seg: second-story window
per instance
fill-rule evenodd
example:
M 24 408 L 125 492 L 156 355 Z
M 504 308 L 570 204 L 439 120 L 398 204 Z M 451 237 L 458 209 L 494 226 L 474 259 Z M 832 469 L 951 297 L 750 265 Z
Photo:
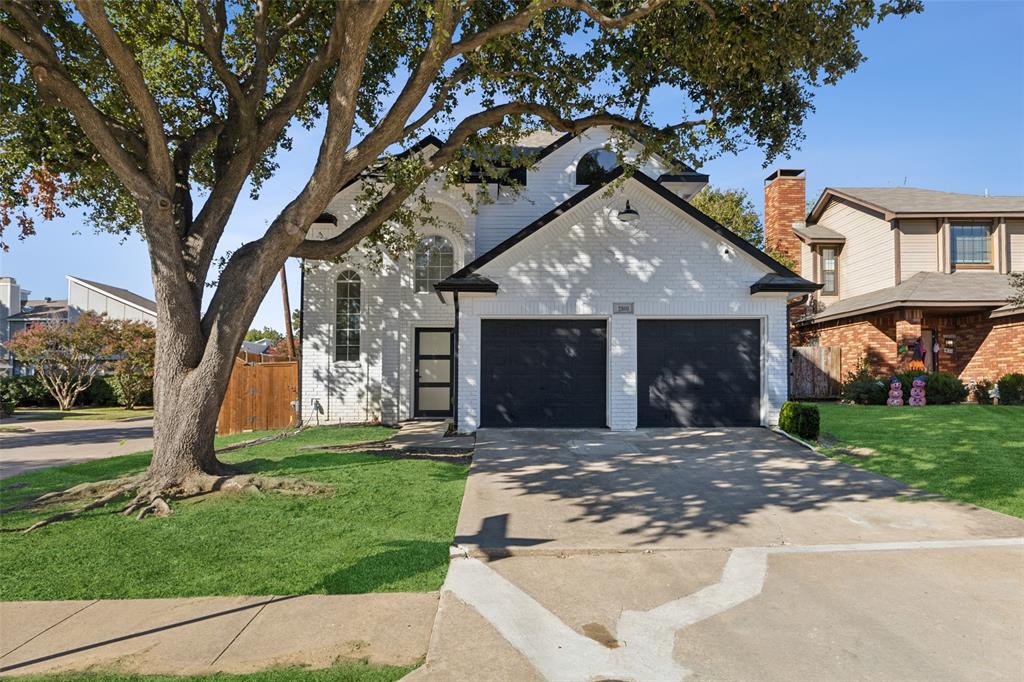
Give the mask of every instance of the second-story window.
M 822 280 L 823 286 L 821 292 L 823 294 L 835 295 L 837 292 L 837 250 L 833 247 L 823 247 L 821 250 L 821 264 Z
M 454 251 L 451 243 L 443 237 L 435 235 L 422 238 L 416 247 L 414 256 L 415 264 L 414 282 L 416 293 L 427 293 L 432 292 L 433 284 L 446 278 L 454 272 Z
M 967 265 L 984 266 L 991 265 L 991 248 L 992 242 L 990 225 L 985 223 L 955 223 L 950 225 L 951 235 L 951 256 L 953 265 Z

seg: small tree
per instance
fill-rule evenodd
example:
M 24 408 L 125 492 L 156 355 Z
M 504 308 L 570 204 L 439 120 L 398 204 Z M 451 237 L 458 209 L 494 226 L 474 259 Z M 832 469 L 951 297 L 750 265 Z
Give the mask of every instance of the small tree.
M 266 326 L 261 329 L 254 328 L 250 328 L 244 337 L 246 341 L 252 342 L 264 340 L 270 341 L 272 346 L 276 345 L 285 338 L 284 334 L 269 326 Z
M 111 323 L 112 330 L 108 354 L 116 358 L 112 364 L 112 382 L 119 403 L 129 410 L 134 409 L 143 395 L 151 391 L 153 386 L 156 346 L 156 330 L 149 322 L 122 320 Z
M 708 186 L 691 199 L 691 204 L 742 238 L 760 248 L 764 246 L 764 230 L 758 214 L 746 191 L 742 189 L 721 189 Z
M 8 347 L 20 361 L 33 367 L 39 379 L 57 402 L 60 410 L 65 411 L 71 408 L 80 394 L 88 388 L 104 363 L 111 336 L 111 326 L 109 322 L 93 314 L 84 314 L 72 322 L 58 322 L 39 324 L 19 333 L 8 343 Z

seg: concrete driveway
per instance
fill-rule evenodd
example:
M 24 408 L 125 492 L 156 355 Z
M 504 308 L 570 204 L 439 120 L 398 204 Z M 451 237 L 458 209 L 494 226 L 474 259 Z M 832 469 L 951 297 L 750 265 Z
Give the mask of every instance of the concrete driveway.
M 645 430 L 633 434 L 554 430 L 481 430 L 459 521 L 453 558 L 426 663 L 411 679 L 566 680 L 625 679 L 638 680 L 1021 680 L 1024 668 L 1024 521 L 978 508 L 932 498 L 888 479 L 822 458 L 763 428 L 720 430 Z
M 8 422 L 7 424 L 32 430 L 24 433 L 0 433 L 0 479 L 7 478 L 29 471 L 148 450 L 152 447 L 152 418 L 135 421 L 70 420 L 23 420 Z

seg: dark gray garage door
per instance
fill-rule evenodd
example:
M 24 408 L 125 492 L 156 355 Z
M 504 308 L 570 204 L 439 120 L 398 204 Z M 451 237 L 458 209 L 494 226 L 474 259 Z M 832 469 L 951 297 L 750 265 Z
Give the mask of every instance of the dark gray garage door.
M 606 425 L 605 397 L 606 385 L 606 323 L 602 320 L 482 320 L 481 325 L 481 425 L 488 427 L 601 427 Z
M 756 320 L 641 320 L 637 322 L 638 344 L 638 422 L 640 426 L 757 426 L 760 422 L 760 322 Z

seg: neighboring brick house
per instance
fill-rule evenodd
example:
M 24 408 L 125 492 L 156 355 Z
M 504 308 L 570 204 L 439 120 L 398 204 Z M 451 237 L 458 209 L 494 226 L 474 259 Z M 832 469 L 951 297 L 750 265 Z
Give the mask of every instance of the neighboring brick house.
M 774 423 L 787 394 L 787 301 L 815 287 L 691 206 L 687 200 L 707 184 L 707 176 L 656 158 L 646 160 L 632 177 L 608 188 L 620 173 L 608 128 L 577 135 L 538 135 L 521 143 L 536 163 L 519 177 L 521 193 L 480 177 L 452 189 L 433 179 L 425 188 L 435 215 L 450 227 L 425 226 L 413 257 L 387 258 L 379 268 L 353 255 L 343 263 L 307 262 L 303 267 L 301 404 L 303 421 L 353 422 L 453 416 L 462 432 L 485 426 L 535 426 L 608 427 L 619 430 L 656 425 L 752 425 Z M 353 223 L 360 181 L 342 189 L 310 232 L 312 238 L 330 238 Z M 489 192 L 495 201 L 473 207 L 466 199 L 466 192 Z M 407 153 L 432 154 L 440 144 L 429 137 Z
M 778 170 L 766 179 L 765 239 L 798 263 L 801 276 L 823 285 L 804 305 L 791 310 L 791 344 L 842 347 L 844 375 L 866 363 L 872 372 L 881 374 L 920 367 L 955 374 L 965 381 L 995 379 L 1010 371 L 1024 372 L 1024 309 L 1010 305 L 1009 272 L 1024 271 L 1024 196 L 984 196 L 908 188 L 826 188 L 805 218 L 805 178 L 801 170 Z

